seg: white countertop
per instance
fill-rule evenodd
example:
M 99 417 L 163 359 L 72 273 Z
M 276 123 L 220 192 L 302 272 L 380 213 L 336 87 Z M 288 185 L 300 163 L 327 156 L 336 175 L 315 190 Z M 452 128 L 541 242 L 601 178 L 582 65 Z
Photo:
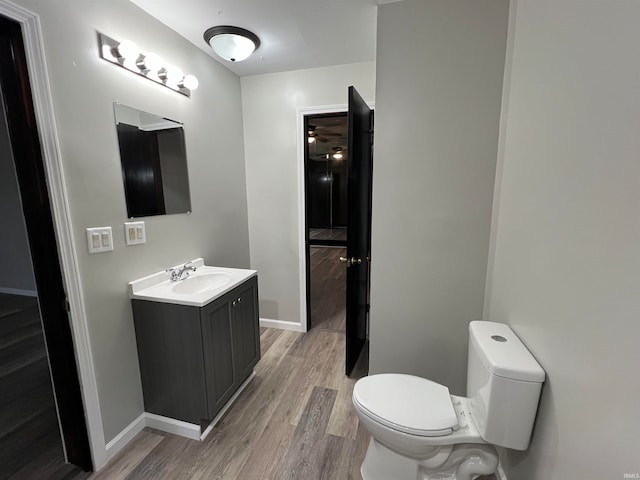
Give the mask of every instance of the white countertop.
M 251 277 L 257 275 L 257 270 L 251 270 L 209 266 L 205 266 L 202 257 L 190 262 L 196 267 L 196 271 L 191 273 L 188 278 L 178 281 L 171 281 L 168 274 L 164 271 L 160 272 L 129 282 L 129 293 L 131 299 L 135 299 L 159 302 L 200 307 L 204 306 L 228 292 Z M 214 278 L 223 280 L 223 285 L 217 286 L 215 282 L 211 288 L 206 286 L 206 278 Z M 182 292 L 186 290 L 193 290 L 187 293 Z

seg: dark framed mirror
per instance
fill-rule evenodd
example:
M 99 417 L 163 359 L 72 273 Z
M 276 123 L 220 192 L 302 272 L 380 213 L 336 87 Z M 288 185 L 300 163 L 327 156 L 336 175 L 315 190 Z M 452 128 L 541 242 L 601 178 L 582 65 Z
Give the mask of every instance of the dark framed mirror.
M 140 217 L 169 214 L 186 213 L 191 211 L 191 204 L 183 123 L 117 103 L 114 107 L 128 217 Z

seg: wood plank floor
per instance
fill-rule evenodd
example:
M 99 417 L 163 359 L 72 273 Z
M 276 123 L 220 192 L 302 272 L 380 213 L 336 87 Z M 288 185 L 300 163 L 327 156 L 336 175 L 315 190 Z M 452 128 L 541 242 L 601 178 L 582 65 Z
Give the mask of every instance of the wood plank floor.
M 351 393 L 356 380 L 366 373 L 359 369 L 352 379 L 343 375 L 344 333 L 318 329 L 305 333 L 263 328 L 261 334 L 262 358 L 255 370 L 256 374 L 245 390 L 205 441 L 200 442 L 149 429 L 144 430 L 101 471 L 90 476 L 90 480 L 214 480 L 361 480 L 360 469 L 369 441 L 368 433 L 360 426 L 351 404 Z M 87 478 L 82 475 L 72 478 L 78 480 Z M 489 476 L 485 480 L 496 480 Z
M 309 229 L 309 240 L 328 240 L 347 241 L 347 230 L 346 226 L 341 228 L 325 229 L 321 229 L 313 228 Z
M 346 247 L 319 247 L 311 246 L 310 251 L 310 301 L 311 329 L 317 328 L 344 332 L 346 323 L 346 266 L 338 261 L 340 256 L 346 256 Z
M 37 479 L 59 480 L 78 473 L 80 469 L 64 463 L 62 444 L 58 423 L 39 312 L 36 298 L 12 295 L 0 294 L 0 480 Z
M 359 469 L 368 444 L 368 435 L 360 426 L 351 405 L 351 394 L 356 379 L 343 376 L 343 365 L 345 337 L 343 333 L 324 330 L 314 330 L 305 334 L 273 329 L 261 329 L 262 359 L 255 368 L 256 375 L 232 407 L 203 443 L 147 429 L 140 433 L 129 446 L 91 479 L 172 479 L 218 479 L 267 480 L 360 479 Z

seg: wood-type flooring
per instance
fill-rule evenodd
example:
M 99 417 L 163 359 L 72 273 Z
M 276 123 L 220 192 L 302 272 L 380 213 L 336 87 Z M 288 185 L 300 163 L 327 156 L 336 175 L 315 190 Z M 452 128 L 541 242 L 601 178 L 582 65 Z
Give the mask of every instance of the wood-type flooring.
M 64 462 L 61 436 L 59 429 L 39 312 L 35 297 L 0 294 L 0 480 L 37 480 L 41 479 L 56 480 L 72 477 L 81 470 Z
M 327 247 L 311 246 L 309 260 L 310 268 L 310 303 L 311 329 L 317 328 L 344 332 L 346 327 L 346 266 L 338 260 L 340 256 L 346 256 L 346 247 Z
M 314 240 L 325 240 L 342 241 L 346 242 L 347 238 L 347 230 L 344 226 L 343 228 L 323 229 L 313 228 L 309 229 L 309 239 L 313 241 Z
M 90 476 L 91 480 L 326 480 L 361 480 L 360 469 L 369 441 L 369 435 L 359 424 L 351 403 L 353 384 L 366 373 L 356 367 L 354 378 L 344 377 L 344 333 L 318 329 L 305 333 L 261 328 L 262 359 L 255 368 L 256 374 L 245 390 L 205 440 L 200 442 L 149 429 L 143 430 L 101 471 Z M 82 474 L 73 480 L 87 478 Z M 489 476 L 485 480 L 496 480 Z
M 255 368 L 255 376 L 235 403 L 203 442 L 196 441 L 147 429 L 142 432 L 101 471 L 91 476 L 92 480 L 174 479 L 267 480 L 360 479 L 359 469 L 370 438 L 360 426 L 350 401 L 355 378 L 344 377 L 344 360 L 345 337 L 343 333 L 316 329 L 307 333 L 261 328 L 262 359 Z
M 62 450 L 53 401 L 36 300 L 18 296 L 10 302 L 1 295 L 2 306 L 0 312 L 0 480 L 174 480 L 361 480 L 359 470 L 368 446 L 369 436 L 359 423 L 351 403 L 352 390 L 356 380 L 366 374 L 362 367 L 368 362 L 361 360 L 352 379 L 344 376 L 345 334 L 331 327 L 316 328 L 307 333 L 261 328 L 262 358 L 255 369 L 255 377 L 203 443 L 151 429 L 142 430 L 101 472 L 87 473 L 62 462 Z M 492 475 L 483 480 L 496 480 Z

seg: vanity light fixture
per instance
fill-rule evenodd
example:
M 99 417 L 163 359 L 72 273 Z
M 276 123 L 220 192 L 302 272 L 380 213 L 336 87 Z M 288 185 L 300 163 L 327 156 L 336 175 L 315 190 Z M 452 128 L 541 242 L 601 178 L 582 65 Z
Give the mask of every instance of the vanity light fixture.
M 247 59 L 260 45 L 260 40 L 256 35 L 248 30 L 239 27 L 231 26 L 217 26 L 207 29 L 204 33 L 204 41 L 209 44 L 216 54 L 227 61 L 237 62 Z
M 166 64 L 160 56 L 154 53 L 143 53 L 134 42 L 127 40 L 119 42 L 103 34 L 98 34 L 100 50 L 100 57 L 114 64 L 118 65 L 155 82 L 163 85 L 188 97 L 192 96 L 191 92 L 197 88 L 199 83 L 196 77 L 192 75 L 185 75 L 180 68 Z

